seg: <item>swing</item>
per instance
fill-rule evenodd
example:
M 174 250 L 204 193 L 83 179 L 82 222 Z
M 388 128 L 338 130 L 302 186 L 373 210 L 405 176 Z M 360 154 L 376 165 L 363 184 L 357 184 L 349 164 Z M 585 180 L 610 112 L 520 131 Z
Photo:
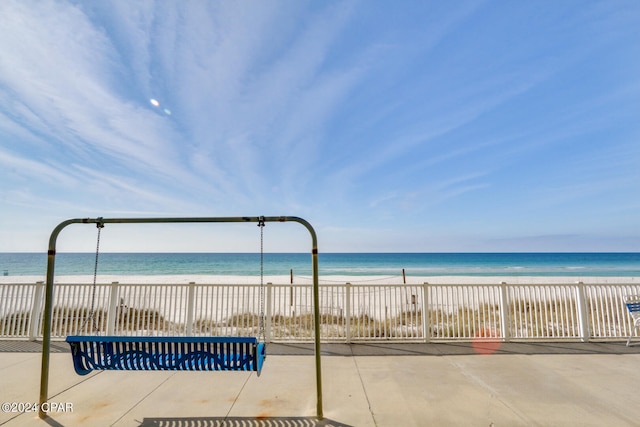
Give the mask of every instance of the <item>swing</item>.
M 94 370 L 145 370 L 150 371 L 163 370 L 214 371 L 254 371 L 260 376 L 266 353 L 264 322 L 264 269 L 263 228 L 265 224 L 264 217 L 259 217 L 258 224 L 260 231 L 260 306 L 259 327 L 262 340 L 257 337 L 234 337 L 230 336 L 212 337 L 139 337 L 117 336 L 66 336 L 66 342 L 70 344 L 75 372 L 80 375 L 85 375 Z M 104 225 L 99 220 L 96 224 L 98 229 L 91 308 L 90 313 L 83 326 L 91 319 L 94 331 L 98 333 L 95 317 L 94 307 L 100 239 L 100 232 Z

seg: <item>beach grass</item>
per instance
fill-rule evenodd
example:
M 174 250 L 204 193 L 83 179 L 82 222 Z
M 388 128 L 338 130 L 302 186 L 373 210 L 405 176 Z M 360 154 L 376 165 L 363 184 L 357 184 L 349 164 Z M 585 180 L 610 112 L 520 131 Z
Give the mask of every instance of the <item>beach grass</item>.
M 26 310 L 15 311 L 0 318 L 0 336 L 21 336 L 28 335 L 31 315 L 30 311 Z

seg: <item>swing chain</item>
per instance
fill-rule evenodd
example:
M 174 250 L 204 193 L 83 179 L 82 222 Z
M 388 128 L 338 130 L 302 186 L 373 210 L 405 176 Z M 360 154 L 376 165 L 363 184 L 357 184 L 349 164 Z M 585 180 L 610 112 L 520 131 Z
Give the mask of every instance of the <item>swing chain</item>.
M 100 221 L 102 218 L 101 216 L 96 223 L 96 226 L 98 230 L 97 238 L 95 259 L 92 292 L 91 305 L 89 315 L 83 324 L 83 328 L 90 319 L 95 333 L 100 332 L 95 318 L 95 301 L 97 282 L 97 273 L 99 260 L 100 237 L 102 228 L 104 228 L 104 223 Z
M 257 226 L 260 227 L 260 303 L 259 326 L 259 336 L 262 336 L 263 341 L 266 341 L 265 324 L 265 303 L 264 280 L 264 233 L 265 221 L 264 216 L 259 217 Z

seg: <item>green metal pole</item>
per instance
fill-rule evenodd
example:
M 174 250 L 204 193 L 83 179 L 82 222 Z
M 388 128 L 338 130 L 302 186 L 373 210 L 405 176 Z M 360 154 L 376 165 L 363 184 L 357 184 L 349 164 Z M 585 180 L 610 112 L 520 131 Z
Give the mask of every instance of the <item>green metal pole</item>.
M 320 328 L 320 313 L 319 290 L 318 248 L 317 237 L 314 229 L 308 222 L 300 218 L 291 219 L 304 225 L 310 233 L 312 238 L 312 261 L 313 283 L 314 313 L 315 358 L 316 372 L 317 404 L 317 418 L 322 421 L 323 417 L 322 386 L 321 361 Z
M 243 222 L 258 222 L 262 220 L 266 222 L 285 222 L 292 221 L 297 222 L 305 226 L 311 234 L 312 242 L 312 262 L 313 276 L 315 352 L 317 397 L 317 416 L 319 420 L 323 419 L 320 336 L 318 250 L 316 233 L 311 224 L 302 218 L 285 216 L 258 217 L 217 217 L 169 218 L 98 218 L 70 219 L 59 224 L 53 231 L 50 237 L 49 243 L 47 269 L 47 277 L 43 325 L 43 342 L 40 393 L 40 407 L 41 409 L 48 398 L 48 385 L 50 358 L 51 330 L 53 305 L 53 287 L 57 236 L 66 226 L 76 223 L 94 224 L 121 223 L 220 223 Z M 48 415 L 40 409 L 39 413 L 39 418 L 44 418 Z
M 55 265 L 56 243 L 58 235 L 63 228 L 75 222 L 79 222 L 82 220 L 69 220 L 61 223 L 52 231 L 49 242 L 47 261 L 47 269 L 45 295 L 45 302 L 43 322 L 43 346 L 41 364 L 41 379 L 39 401 L 39 417 L 44 419 L 47 415 L 42 409 L 44 404 L 48 398 L 48 384 L 50 357 L 51 331 L 52 315 L 53 291 L 53 282 Z

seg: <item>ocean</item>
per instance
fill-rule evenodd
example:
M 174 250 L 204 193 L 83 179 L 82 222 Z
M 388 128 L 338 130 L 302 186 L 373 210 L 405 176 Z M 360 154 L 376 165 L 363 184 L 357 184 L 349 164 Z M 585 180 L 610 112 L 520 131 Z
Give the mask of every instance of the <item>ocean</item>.
M 403 268 L 407 276 L 593 276 L 640 277 L 640 253 L 319 253 L 319 271 L 321 276 L 401 276 Z M 101 253 L 99 257 L 98 275 L 215 275 L 256 276 L 260 274 L 260 255 L 256 253 Z M 45 275 L 47 259 L 46 253 L 0 253 L 0 274 L 6 276 L 18 276 Z M 264 258 L 264 275 L 289 275 L 292 270 L 295 276 L 311 276 L 311 255 L 304 253 L 265 253 Z M 94 270 L 95 253 L 57 253 L 55 275 L 92 275 Z

